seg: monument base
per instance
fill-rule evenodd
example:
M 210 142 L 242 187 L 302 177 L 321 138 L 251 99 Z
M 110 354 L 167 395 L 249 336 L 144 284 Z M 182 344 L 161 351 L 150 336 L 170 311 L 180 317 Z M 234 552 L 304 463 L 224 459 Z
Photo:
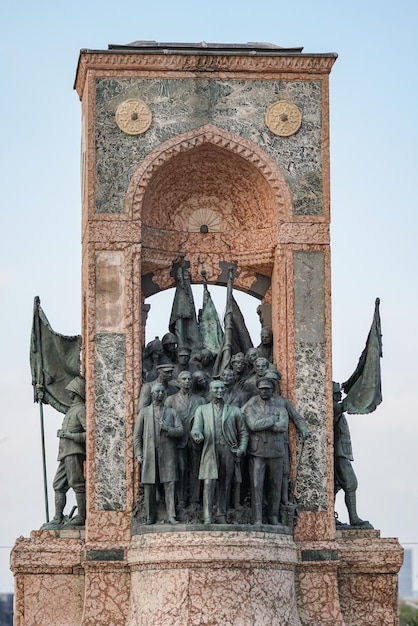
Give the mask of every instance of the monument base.
M 84 600 L 84 571 L 82 565 L 82 554 L 84 543 L 84 531 L 74 530 L 50 531 L 32 531 L 29 539 L 21 537 L 17 540 L 11 554 L 11 568 L 15 577 L 14 610 L 14 626 L 73 626 L 81 624 Z
M 249 626 L 275 624 L 290 626 L 392 626 L 397 625 L 397 573 L 402 563 L 402 549 L 396 539 L 381 539 L 377 530 L 338 530 L 336 541 L 295 542 L 290 534 L 277 533 L 272 526 L 255 531 L 252 527 L 214 527 L 209 530 L 202 526 L 193 530 L 167 526 L 144 527 L 144 533 L 134 535 L 128 546 L 86 545 L 83 531 L 32 531 L 30 539 L 18 538 L 11 556 L 11 567 L 15 576 L 15 626 L 138 626 L 153 624 L 160 626 L 186 626 L 194 624 Z
M 197 532 L 152 534 L 138 535 L 132 538 L 128 556 L 131 573 L 131 585 L 130 608 L 127 626 L 139 626 L 145 624 L 157 624 L 161 626 L 195 624 L 223 625 L 227 624 L 256 625 L 279 623 L 295 626 L 301 626 L 296 602 L 295 569 L 297 562 L 297 548 L 290 535 L 263 532 L 226 530 Z
M 398 573 L 403 561 L 403 549 L 396 538 L 380 538 L 380 532 L 376 530 L 338 530 L 336 538 L 339 556 L 338 575 L 338 582 L 341 610 L 347 626 L 395 626 L 399 625 L 398 612 Z

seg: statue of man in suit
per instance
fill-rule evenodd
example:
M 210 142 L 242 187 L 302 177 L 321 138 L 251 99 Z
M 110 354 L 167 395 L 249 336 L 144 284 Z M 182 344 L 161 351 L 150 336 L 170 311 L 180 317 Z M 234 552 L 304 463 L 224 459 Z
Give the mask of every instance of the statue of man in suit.
M 152 401 L 150 405 L 140 409 L 134 431 L 134 451 L 141 468 L 141 482 L 144 486 L 144 497 L 147 520 L 145 524 L 152 524 L 156 522 L 156 488 L 159 483 L 164 484 L 165 499 L 168 521 L 172 524 L 177 524 L 175 509 L 175 482 L 177 478 L 177 455 L 176 441 L 183 436 L 183 427 L 181 419 L 173 409 L 164 406 L 165 388 L 162 383 L 157 382 L 152 385 L 151 392 Z
M 200 484 L 198 478 L 198 471 L 200 459 L 200 450 L 190 438 L 191 426 L 196 409 L 199 406 L 205 404 L 205 400 L 200 396 L 191 392 L 192 386 L 192 374 L 188 371 L 181 371 L 178 377 L 178 381 L 180 389 L 177 393 L 168 397 L 165 402 L 165 406 L 175 410 L 183 425 L 183 436 L 176 441 L 177 452 L 178 472 L 177 492 L 180 509 L 186 508 L 189 497 L 191 503 L 195 503 L 199 501 Z
M 212 399 L 210 403 L 198 407 L 195 414 L 191 436 L 196 443 L 203 443 L 203 447 L 199 472 L 199 479 L 204 481 L 203 496 L 203 506 L 204 524 L 211 524 L 213 520 L 213 508 L 216 484 L 218 485 L 217 500 L 217 523 L 225 524 L 232 480 L 235 474 L 235 479 L 241 482 L 239 460 L 245 453 L 249 436 L 240 408 L 225 403 L 223 398 L 225 389 L 224 383 L 219 380 L 213 380 L 210 385 Z

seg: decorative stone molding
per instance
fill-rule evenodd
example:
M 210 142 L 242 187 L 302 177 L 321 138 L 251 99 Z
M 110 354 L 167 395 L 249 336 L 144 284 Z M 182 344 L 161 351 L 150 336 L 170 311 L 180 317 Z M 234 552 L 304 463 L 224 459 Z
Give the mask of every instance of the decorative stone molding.
M 330 237 L 329 224 L 321 222 L 314 223 L 300 222 L 298 223 L 291 223 L 281 224 L 279 228 L 278 242 L 281 244 L 310 244 L 329 245 L 330 241 Z
M 160 54 L 155 54 L 107 51 L 95 51 L 81 50 L 74 87 L 81 100 L 88 71 L 93 70 L 99 71 L 101 75 L 105 75 L 109 72 L 116 71 L 119 76 L 129 70 L 137 72 L 183 72 L 190 77 L 190 72 L 209 73 L 213 77 L 217 72 L 252 73 L 276 73 L 283 72 L 287 74 L 298 73 L 321 74 L 329 74 L 337 56 L 335 53 L 310 55 L 285 53 L 277 54 L 259 53 L 251 56 L 242 54 L 233 54 L 229 55 L 203 51 L 192 54 L 169 53 L 162 50 Z
M 302 122 L 302 114 L 299 108 L 294 103 L 284 100 L 280 100 L 270 105 L 266 113 L 265 122 L 268 128 L 277 136 L 286 137 L 293 135 L 299 130 Z
M 200 257 L 199 253 L 187 254 L 187 260 L 191 263 L 192 282 L 198 284 L 202 282 L 199 260 L 203 262 L 207 275 L 208 284 L 225 285 L 224 281 L 220 281 L 221 269 L 220 263 L 224 261 L 236 264 L 238 275 L 234 284 L 235 288 L 241 289 L 259 298 L 252 288 L 257 280 L 256 273 L 261 274 L 269 279 L 271 274 L 275 256 L 274 250 L 253 255 L 245 254 L 234 254 L 225 259 L 217 251 Z M 142 266 L 143 276 L 143 295 L 147 297 L 162 290 L 174 287 L 175 281 L 171 273 L 171 265 L 175 260 L 170 253 L 163 254 L 155 249 L 143 249 L 144 262 Z
M 190 232 L 198 232 L 202 233 L 213 232 L 221 232 L 221 219 L 218 213 L 210 209 L 201 208 L 197 210 L 190 216 L 188 228 Z

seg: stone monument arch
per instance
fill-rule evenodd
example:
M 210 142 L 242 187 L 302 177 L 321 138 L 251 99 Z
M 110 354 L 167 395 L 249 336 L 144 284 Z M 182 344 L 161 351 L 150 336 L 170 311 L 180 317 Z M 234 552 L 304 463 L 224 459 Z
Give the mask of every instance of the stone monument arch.
M 170 268 L 179 250 L 186 250 L 193 283 L 201 283 L 200 262 L 203 258 L 208 283 L 227 284 L 220 263 L 235 263 L 238 275 L 234 286 L 262 300 L 270 288 L 272 279 L 279 271 L 277 267 L 277 231 L 292 218 L 292 198 L 289 186 L 280 168 L 259 146 L 221 128 L 207 125 L 183 134 L 165 142 L 145 158 L 131 179 L 126 197 L 125 211 L 141 221 L 141 273 L 143 280 L 142 296 L 147 297 L 152 292 L 175 285 Z
M 150 154 L 138 168 L 131 180 L 126 197 L 126 211 L 132 211 L 133 218 L 141 219 L 143 274 L 157 262 L 153 260 L 159 251 L 162 260 L 165 253 L 168 266 L 180 249 L 187 249 L 188 255 L 217 256 L 220 260 L 240 261 L 240 265 L 271 273 L 276 245 L 275 232 L 291 212 L 291 193 L 285 178 L 277 164 L 256 145 L 222 129 L 208 125 L 167 141 Z M 191 268 L 194 282 L 200 281 L 197 262 Z M 208 273 L 208 282 L 216 282 L 216 273 Z
M 218 624 L 286 624 L 290 626 L 392 626 L 396 621 L 396 577 L 402 555 L 396 539 L 381 539 L 377 530 L 336 531 L 334 515 L 331 335 L 329 141 L 329 76 L 337 54 L 304 54 L 301 48 L 284 49 L 270 44 L 159 44 L 155 42 L 136 42 L 99 51 L 81 50 L 74 86 L 82 104 L 82 212 L 83 374 L 86 380 L 87 452 L 86 472 L 87 512 L 85 529 L 36 531 L 17 542 L 11 562 L 16 578 L 16 626 L 99 626 Z M 238 526 L 214 528 L 159 525 L 132 529 L 138 490 L 138 465 L 133 452 L 133 433 L 142 381 L 141 367 L 146 319 L 145 298 L 175 285 L 173 270 L 181 252 L 186 258 L 193 283 L 201 282 L 200 268 L 203 261 L 209 283 L 225 285 L 228 263 L 236 268 L 235 288 L 251 293 L 271 309 L 275 360 L 282 373 L 282 390 L 307 421 L 310 434 L 302 449 L 292 428 L 289 441 L 298 467 L 296 490 L 299 514 L 296 527 Z

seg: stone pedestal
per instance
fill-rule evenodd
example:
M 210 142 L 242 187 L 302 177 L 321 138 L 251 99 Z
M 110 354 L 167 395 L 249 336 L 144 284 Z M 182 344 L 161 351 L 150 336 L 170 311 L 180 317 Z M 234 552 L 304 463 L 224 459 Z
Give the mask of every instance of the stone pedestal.
M 362 531 L 345 530 L 337 532 L 337 543 L 340 563 L 338 569 L 338 583 L 341 609 L 346 626 L 392 626 L 398 624 L 398 573 L 403 561 L 403 550 L 397 539 L 389 538 L 380 538 L 380 532 L 375 530 Z
M 84 600 L 84 571 L 82 567 L 82 556 L 84 541 L 79 531 L 33 531 L 29 539 L 21 537 L 16 542 L 11 555 L 11 568 L 15 577 L 14 614 L 14 626 L 77 626 L 81 624 Z
M 144 534 L 133 538 L 128 553 L 131 577 L 130 611 L 126 626 L 142 626 L 146 624 L 156 624 L 163 626 L 202 624 L 214 626 L 231 624 L 264 626 L 268 624 L 279 623 L 295 626 L 301 626 L 296 602 L 295 569 L 297 561 L 297 548 L 290 535 L 247 531 L 214 531 L 158 534 Z
M 250 527 L 207 530 L 204 526 L 189 530 L 157 526 L 133 537 L 129 544 L 118 549 L 87 547 L 83 537 L 75 531 L 34 531 L 29 539 L 18 539 L 13 550 L 11 562 L 16 581 L 15 596 L 15 626 L 143 626 L 151 624 L 162 626 L 192 626 L 196 624 L 246 626 L 276 624 L 289 626 L 397 626 L 397 574 L 402 562 L 403 550 L 396 539 L 381 539 L 378 531 L 338 531 L 336 540 L 331 542 L 295 542 L 290 534 L 279 534 L 271 529 L 256 532 Z
M 99 549 L 90 548 L 85 550 L 85 558 L 83 562 L 85 577 L 85 597 L 82 620 L 73 624 L 83 626 L 125 626 L 129 607 L 130 581 L 129 569 L 126 562 L 126 550 L 122 549 L 117 550 L 100 547 Z

